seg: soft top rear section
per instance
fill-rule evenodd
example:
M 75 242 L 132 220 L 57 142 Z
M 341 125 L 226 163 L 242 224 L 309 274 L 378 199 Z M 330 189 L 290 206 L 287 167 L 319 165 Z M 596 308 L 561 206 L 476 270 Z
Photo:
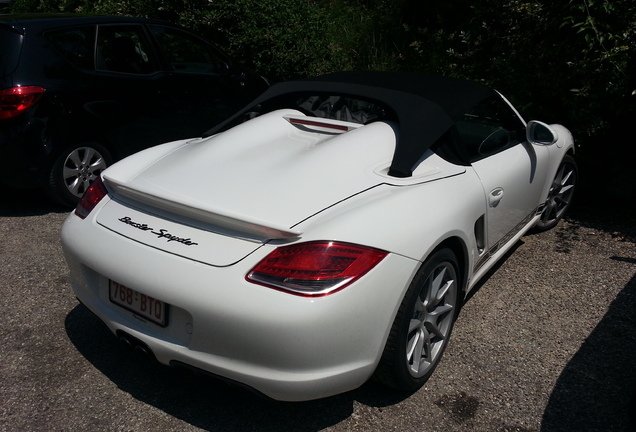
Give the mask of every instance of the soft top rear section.
M 497 94 L 495 90 L 481 84 L 460 79 L 413 74 L 386 72 L 340 72 L 317 77 L 280 83 L 272 86 L 242 111 L 209 131 L 207 136 L 229 129 L 246 118 L 250 118 L 252 112 L 261 113 L 283 108 L 299 109 L 298 100 L 306 101 L 305 95 L 339 95 L 344 98 L 364 101 L 368 106 L 378 106 L 376 118 L 366 119 L 363 123 L 380 120 L 388 120 L 396 123 L 398 128 L 397 141 L 389 172 L 392 177 L 411 177 L 416 166 L 428 149 L 453 126 L 454 122 L 480 102 Z M 317 116 L 323 115 L 313 106 L 305 112 Z

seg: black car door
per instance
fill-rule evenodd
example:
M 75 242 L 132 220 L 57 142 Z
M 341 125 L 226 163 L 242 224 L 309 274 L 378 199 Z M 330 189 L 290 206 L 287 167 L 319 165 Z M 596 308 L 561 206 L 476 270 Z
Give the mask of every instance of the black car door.
M 232 69 L 230 60 L 226 57 L 211 44 L 195 35 L 177 28 L 160 25 L 148 25 L 158 45 L 168 72 L 160 92 L 162 103 L 171 105 L 171 113 L 175 119 L 179 119 L 184 136 L 191 137 L 200 135 L 244 106 L 255 94 L 247 89 L 240 73 L 236 74 Z
M 88 109 L 102 121 L 102 126 L 113 141 L 118 144 L 120 156 L 130 154 L 150 146 L 185 137 L 181 120 L 173 115 L 173 105 L 161 96 L 162 89 L 166 87 L 168 73 L 162 66 L 157 53 L 143 25 L 139 24 L 109 24 L 98 26 L 95 60 L 97 74 L 101 90 L 101 97 L 93 102 Z
M 127 22 L 72 27 L 48 32 L 47 38 L 59 53 L 79 70 L 74 74 L 60 72 L 55 79 L 59 82 L 66 82 L 65 108 L 60 110 L 69 119 L 59 129 L 58 135 L 64 135 L 63 143 L 93 141 L 104 146 L 118 159 L 154 145 L 175 140 L 199 136 L 249 102 L 263 88 L 245 85 L 244 75 L 233 71 L 230 60 L 211 44 L 189 32 L 161 24 L 146 25 L 141 23 Z

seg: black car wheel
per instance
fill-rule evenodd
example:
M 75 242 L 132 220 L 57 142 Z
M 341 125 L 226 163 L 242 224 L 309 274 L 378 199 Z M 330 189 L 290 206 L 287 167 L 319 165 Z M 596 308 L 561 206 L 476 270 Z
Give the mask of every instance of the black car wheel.
M 84 143 L 65 149 L 55 160 L 50 170 L 47 191 L 48 195 L 57 203 L 68 206 L 74 206 L 95 179 L 112 163 L 112 159 L 107 149 L 96 143 Z
M 420 388 L 429 378 L 439 363 L 447 344 L 458 312 L 461 292 L 457 259 L 450 249 L 443 249 L 436 252 L 425 261 L 412 282 L 400 306 L 389 335 L 382 358 L 376 372 L 376 378 L 384 384 L 401 391 L 414 391 Z

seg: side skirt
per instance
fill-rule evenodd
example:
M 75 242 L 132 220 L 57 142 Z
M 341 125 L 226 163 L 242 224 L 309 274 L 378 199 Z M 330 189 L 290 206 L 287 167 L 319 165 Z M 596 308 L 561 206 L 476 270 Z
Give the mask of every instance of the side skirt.
M 468 288 L 466 292 L 472 290 L 479 280 L 506 254 L 527 231 L 533 227 L 541 215 L 541 209 L 537 208 L 527 216 L 499 241 L 492 246 L 486 251 L 482 253 L 480 257 L 475 263 L 473 269 L 473 275 L 471 279 L 468 283 Z

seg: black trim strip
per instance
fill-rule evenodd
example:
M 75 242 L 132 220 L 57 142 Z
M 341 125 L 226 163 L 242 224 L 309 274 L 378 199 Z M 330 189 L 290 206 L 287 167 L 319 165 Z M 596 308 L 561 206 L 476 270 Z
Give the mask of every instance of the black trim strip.
M 473 273 L 476 273 L 500 248 L 506 244 L 532 220 L 537 214 L 541 213 L 541 212 L 538 206 L 520 222 L 509 232 L 496 243 L 492 246 L 485 252 L 482 255 L 475 264 L 473 269 Z

